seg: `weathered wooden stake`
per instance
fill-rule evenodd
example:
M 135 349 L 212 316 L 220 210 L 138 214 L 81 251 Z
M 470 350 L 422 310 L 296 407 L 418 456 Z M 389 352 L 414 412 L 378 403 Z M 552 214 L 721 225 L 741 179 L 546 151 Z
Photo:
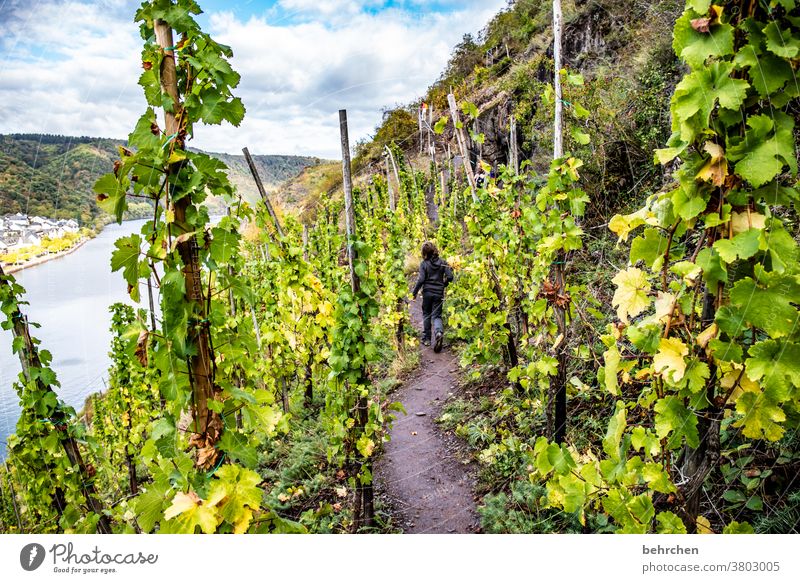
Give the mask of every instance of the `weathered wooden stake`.
M 208 408 L 208 402 L 215 399 L 213 372 L 213 359 L 209 331 L 206 325 L 199 324 L 189 327 L 188 342 L 196 347 L 196 352 L 189 360 L 189 374 L 193 395 L 193 427 L 199 448 L 214 447 L 221 437 L 223 424 L 221 416 Z M 164 110 L 166 134 L 175 136 L 173 143 L 182 150 L 185 146 L 184 127 L 186 122 L 177 86 L 177 76 L 174 49 L 173 31 L 166 21 L 155 19 L 154 24 L 155 38 L 165 53 L 160 66 L 161 90 L 172 99 L 174 105 L 171 111 Z M 196 305 L 200 321 L 206 321 L 206 305 L 203 294 L 203 285 L 196 238 L 192 237 L 177 244 L 177 248 L 185 266 L 183 270 L 185 282 L 187 300 Z M 173 209 L 175 220 L 173 225 L 186 225 L 186 212 L 192 197 L 184 196 L 173 203 L 171 193 L 168 189 L 168 198 Z M 203 467 L 211 467 L 219 457 L 218 450 L 215 455 L 206 455 Z M 167 180 L 180 170 L 180 162 L 169 167 Z
M 392 211 L 396 210 L 397 199 L 401 193 L 402 186 L 400 181 L 398 168 L 391 149 L 386 145 L 385 149 L 389 158 L 391 162 L 396 182 L 397 182 L 398 190 L 397 197 L 390 197 L 390 207 Z
M 554 42 L 554 78 L 555 100 L 554 139 L 554 160 L 563 156 L 563 135 L 562 137 L 563 115 L 562 86 L 561 85 L 560 73 L 562 66 L 562 12 L 560 0 L 553 0 L 553 20 Z
M 281 239 L 284 237 L 284 233 L 278 217 L 271 203 L 264 187 L 257 169 L 247 147 L 242 150 L 258 190 L 272 220 L 277 233 Z
M 463 128 L 459 118 L 458 108 L 453 94 L 449 93 L 447 97 L 452 120 L 454 125 L 454 129 L 465 172 L 471 191 L 473 202 L 478 203 L 478 199 L 476 191 L 476 182 L 469 158 L 466 139 L 463 132 Z
M 356 252 L 353 243 L 356 236 L 356 228 L 353 197 L 349 141 L 346 110 L 340 110 L 339 115 L 342 153 L 343 181 L 345 204 L 345 216 L 351 288 L 355 295 L 360 291 L 360 280 L 355 271 Z M 358 478 L 355 495 L 352 532 L 356 532 L 363 526 L 371 527 L 374 523 L 373 490 L 372 483 L 362 484 Z M 356 406 L 356 425 L 363 428 L 367 423 L 368 404 L 367 398 L 362 396 L 358 398 Z M 355 475 L 361 472 L 361 468 L 366 467 L 371 474 L 371 462 L 357 453 L 354 470 Z M 362 367 L 360 383 L 369 384 L 365 372 Z
M 557 253 L 551 274 L 552 284 L 555 288 L 556 300 L 553 305 L 558 335 L 552 350 L 558 363 L 556 375 L 551 384 L 548 412 L 548 426 L 552 431 L 551 436 L 555 442 L 560 443 L 565 440 L 567 425 L 567 402 L 566 389 L 567 361 L 567 348 L 566 307 L 558 301 L 565 295 L 565 269 L 566 255 L 562 249 Z M 555 111 L 554 128 L 554 159 L 562 158 L 563 154 L 563 105 L 560 75 L 562 50 L 562 13 L 560 0 L 553 0 L 554 60 Z
M 24 531 L 16 500 L 16 496 L 15 491 L 13 487 L 12 479 L 9 471 L 7 462 L 3 465 L 5 465 L 5 474 L 8 479 L 8 485 L 9 495 L 15 515 L 16 521 L 18 528 L 18 533 L 24 533 Z M 0 480 L 0 489 L 2 489 L 2 480 Z
M 519 163 L 518 152 L 517 135 L 516 120 L 513 112 L 510 116 L 509 127 L 509 164 L 515 174 L 519 174 Z
M 157 327 L 156 321 L 154 303 L 154 297 L 152 283 L 152 277 L 148 276 L 147 282 L 149 310 L 150 314 L 151 326 L 152 331 L 155 332 Z

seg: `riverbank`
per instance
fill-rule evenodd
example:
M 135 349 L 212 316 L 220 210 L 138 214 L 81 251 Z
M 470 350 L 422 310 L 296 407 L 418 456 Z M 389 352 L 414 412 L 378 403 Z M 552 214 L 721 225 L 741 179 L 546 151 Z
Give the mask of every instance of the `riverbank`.
M 69 255 L 81 247 L 93 237 L 84 236 L 77 240 L 75 244 L 69 248 L 55 253 L 49 253 L 45 255 L 41 255 L 19 264 L 2 264 L 3 269 L 6 274 L 12 274 L 23 270 L 32 267 Z

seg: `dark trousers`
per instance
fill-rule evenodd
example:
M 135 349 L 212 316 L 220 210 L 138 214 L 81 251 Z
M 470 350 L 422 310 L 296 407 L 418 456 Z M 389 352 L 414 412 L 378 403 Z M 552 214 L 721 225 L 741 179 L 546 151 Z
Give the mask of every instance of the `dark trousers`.
M 422 310 L 423 312 L 423 340 L 431 340 L 431 321 L 433 321 L 433 326 L 434 332 L 443 332 L 442 311 L 444 297 L 439 295 L 427 294 L 423 294 Z

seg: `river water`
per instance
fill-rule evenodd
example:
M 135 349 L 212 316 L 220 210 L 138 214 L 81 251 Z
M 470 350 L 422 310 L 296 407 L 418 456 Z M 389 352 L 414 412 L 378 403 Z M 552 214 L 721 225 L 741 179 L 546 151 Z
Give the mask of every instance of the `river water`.
M 115 241 L 120 237 L 139 231 L 145 220 L 136 220 L 107 226 L 99 235 L 71 254 L 15 273 L 16 280 L 27 290 L 24 298 L 31 305 L 21 307 L 29 321 L 41 324 L 41 328 L 31 328 L 31 334 L 41 340 L 40 348 L 48 350 L 53 354 L 52 366 L 61 384 L 57 391 L 59 397 L 77 410 L 81 409 L 87 396 L 104 388 L 110 361 L 108 354 L 111 339 L 109 306 L 117 301 L 131 304 L 121 272 L 111 273 L 110 260 Z M 12 385 L 21 370 L 19 359 L 12 351 L 12 336 L 10 331 L 0 330 L 0 459 L 5 456 L 7 436 L 14 432 L 20 410 L 17 395 Z M 147 300 L 143 292 L 143 308 Z

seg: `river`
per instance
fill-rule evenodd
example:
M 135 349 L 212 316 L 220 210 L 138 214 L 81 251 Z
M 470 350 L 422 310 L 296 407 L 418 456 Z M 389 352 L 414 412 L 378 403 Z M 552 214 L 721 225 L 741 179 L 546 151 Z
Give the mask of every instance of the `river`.
M 136 220 L 107 226 L 99 235 L 71 254 L 15 273 L 16 280 L 27 290 L 24 299 L 31 305 L 22 307 L 30 322 L 41 323 L 41 328 L 31 328 L 31 334 L 41 340 L 40 348 L 48 350 L 53 354 L 52 366 L 62 386 L 56 389 L 59 397 L 77 410 L 81 409 L 87 396 L 103 389 L 110 362 L 108 355 L 111 337 L 109 305 L 118 302 L 131 303 L 121 272 L 111 273 L 110 260 L 115 241 L 120 237 L 139 231 L 145 220 Z M 7 437 L 14 432 L 20 411 L 17 394 L 12 385 L 21 370 L 19 359 L 12 351 L 12 337 L 10 331 L 0 330 L 0 458 L 5 457 Z M 147 302 L 145 292 L 142 307 Z

